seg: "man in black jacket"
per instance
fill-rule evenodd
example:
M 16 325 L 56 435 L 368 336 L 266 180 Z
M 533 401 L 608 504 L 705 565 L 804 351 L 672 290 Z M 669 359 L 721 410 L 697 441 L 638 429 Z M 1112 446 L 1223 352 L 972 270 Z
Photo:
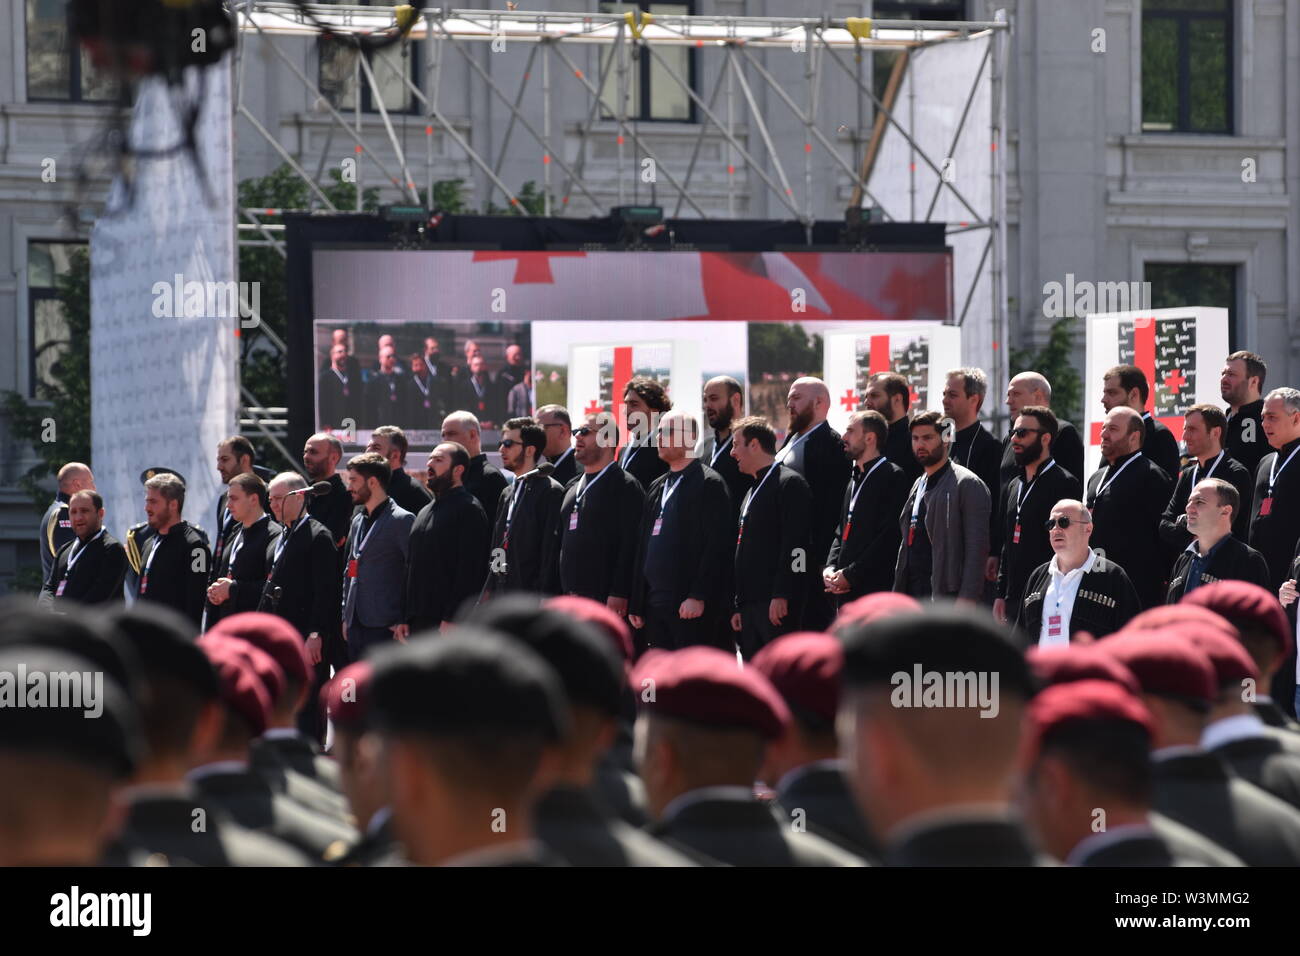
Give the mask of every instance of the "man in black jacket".
M 397 426 L 388 425 L 375 428 L 365 451 L 380 454 L 388 462 L 391 472 L 388 487 L 388 494 L 398 506 L 414 514 L 418 514 L 420 510 L 432 500 L 430 493 L 419 483 L 413 480 L 405 470 L 408 446 L 408 440 L 403 430 Z
M 1030 371 L 1017 374 L 1009 381 L 1005 402 L 1012 427 L 1024 408 L 1030 406 L 1051 407 L 1052 388 L 1047 379 L 1039 373 Z M 1081 437 L 1073 424 L 1057 415 L 1058 425 L 1057 436 L 1053 449 L 1053 456 L 1061 467 L 1082 482 L 1084 478 L 1084 451 Z M 1020 473 L 1008 435 L 1004 440 L 998 500 L 1005 500 L 1006 487 Z
M 1184 417 L 1184 440 L 1191 462 L 1177 475 L 1174 491 L 1162 517 L 1160 527 L 1162 537 L 1172 550 L 1181 551 L 1192 541 L 1193 533 L 1187 526 L 1186 506 L 1193 486 L 1211 477 L 1225 479 L 1236 488 L 1240 502 L 1240 508 L 1234 508 L 1232 532 L 1243 543 L 1248 539 L 1252 497 L 1254 488 L 1254 474 L 1228 455 L 1221 442 L 1227 430 L 1227 418 L 1217 406 L 1202 403 L 1188 409 Z
M 1104 375 L 1102 395 L 1102 403 L 1106 413 L 1117 407 L 1129 407 L 1141 417 L 1145 433 L 1141 449 L 1143 454 L 1157 465 L 1171 478 L 1178 474 L 1181 463 L 1177 441 L 1167 427 L 1157 420 L 1147 409 L 1150 391 L 1145 373 L 1134 365 L 1119 365 L 1108 370 Z
M 261 506 L 267 487 L 257 475 L 246 473 L 233 477 L 228 486 L 227 506 L 239 526 L 216 567 L 216 577 L 207 590 L 207 606 L 205 610 L 205 629 L 224 617 L 245 611 L 255 610 L 260 602 L 268 570 L 268 544 L 279 536 L 282 529 Z
M 73 493 L 68 502 L 68 515 L 75 538 L 59 550 L 39 598 L 39 605 L 56 611 L 65 609 L 65 603 L 90 604 L 119 603 L 123 598 L 123 583 L 127 566 L 126 552 L 122 544 L 112 537 L 103 526 L 104 510 L 102 497 L 94 490 L 87 489 Z
M 731 504 L 724 479 L 692 455 L 697 439 L 696 421 L 685 413 L 672 412 L 662 420 L 657 451 L 670 470 L 652 484 L 638 516 L 630 620 L 650 646 L 671 650 L 697 644 L 718 645 L 723 634 L 721 623 L 730 612 L 732 543 Z
M 990 513 L 990 550 L 985 569 L 986 595 L 993 598 L 993 586 L 997 580 L 1001 547 L 998 491 L 1002 446 L 979 421 L 979 413 L 987 393 L 987 375 L 981 368 L 967 367 L 949 371 L 942 396 L 943 414 L 954 422 L 955 432 L 949 454 L 950 459 L 976 474 L 988 489 L 992 505 Z
M 749 477 L 742 474 L 730 452 L 734 422 L 744 416 L 744 391 L 739 381 L 729 376 L 717 376 L 706 382 L 702 395 L 702 405 L 708 427 L 695 452 L 702 462 L 720 475 L 727 485 L 731 500 L 733 526 L 745 495 L 753 485 Z
M 1249 543 L 1264 556 L 1270 570 L 1270 588 L 1276 590 L 1284 581 L 1300 535 L 1300 463 L 1294 460 L 1300 450 L 1300 389 L 1279 388 L 1271 391 L 1265 400 L 1261 426 L 1273 451 L 1261 459 L 1256 474 Z
M 490 560 L 485 596 L 510 591 L 546 592 L 550 563 L 555 560 L 556 532 L 560 507 L 566 490 L 549 476 L 551 465 L 536 465 L 545 445 L 545 434 L 533 418 L 518 418 L 505 422 L 500 445 L 503 466 L 515 475 L 515 481 L 501 493 L 492 534 Z
M 803 630 L 822 630 L 829 627 L 835 607 L 826 592 L 821 573 L 838 525 L 842 491 L 851 471 L 849 463 L 844 456 L 841 437 L 826 420 L 830 405 L 829 390 L 820 379 L 805 376 L 792 383 L 786 400 L 791 422 L 786 440 L 776 457 L 776 461 L 799 473 L 808 484 L 812 497 L 812 519 L 802 618 L 797 622 Z
M 605 604 L 621 616 L 626 614 L 633 588 L 635 556 L 645 495 L 635 478 L 623 471 L 615 460 L 615 442 L 600 440 L 603 433 L 607 439 L 616 434 L 613 416 L 604 411 L 587 417 L 577 433 L 577 443 L 571 456 L 584 473 L 566 488 L 556 526 L 558 559 L 548 567 L 549 592 L 580 595 Z
M 268 492 L 273 516 L 283 529 L 280 535 L 267 543 L 267 580 L 257 610 L 278 615 L 291 623 L 303 638 L 312 665 L 314 683 L 306 705 L 299 715 L 299 730 L 318 741 L 323 740 L 324 728 L 317 702 L 322 688 L 329 678 L 330 660 L 326 650 L 339 642 L 339 611 L 341 599 L 341 579 L 338 555 L 330 530 L 307 513 L 307 482 L 297 472 L 283 472 L 272 480 Z
M 1170 496 L 1172 480 L 1155 462 L 1141 453 L 1146 434 L 1141 416 L 1127 405 L 1117 405 L 1106 416 L 1101 435 L 1101 452 L 1106 465 L 1091 476 L 1087 486 L 1087 504 L 1096 525 L 1091 542 L 1128 573 L 1144 608 L 1164 603 L 1170 562 L 1159 534 L 1159 522 Z
M 555 467 L 551 476 L 563 486 L 567 487 L 580 473 L 581 469 L 576 459 L 573 445 L 571 416 L 567 409 L 557 404 L 548 404 L 537 409 L 536 419 L 546 433 L 547 441 L 545 452 L 546 460 Z
M 873 410 L 884 416 L 888 424 L 888 437 L 882 450 L 884 455 L 902 469 L 906 475 L 909 487 L 921 474 L 923 469 L 912 453 L 909 411 L 911 395 L 910 385 L 905 377 L 893 372 L 882 372 L 871 375 L 864 396 L 864 401 L 868 409 Z
M 336 548 L 340 550 L 347 537 L 354 507 L 342 477 L 337 472 L 343 453 L 343 446 L 339 439 L 329 434 L 317 433 L 308 438 L 304 446 L 302 460 L 307 481 L 313 483 L 326 480 L 331 486 L 331 494 L 309 497 L 307 503 L 307 512 L 328 530 Z
M 391 344 L 380 347 L 378 368 L 370 374 L 364 389 L 364 402 L 361 419 L 358 425 L 364 428 L 371 428 L 398 420 L 402 417 L 408 406 L 407 392 L 410 386 L 406 373 L 398 366 L 395 348 Z
M 753 477 L 756 485 L 742 504 L 735 550 L 734 609 L 730 622 L 742 654 L 747 660 L 773 638 L 798 628 L 802 615 L 801 603 L 806 590 L 803 577 L 807 574 L 813 500 L 806 481 L 798 473 L 775 461 L 775 433 L 765 418 L 750 416 L 735 423 L 731 453 L 742 472 Z
M 508 483 L 502 472 L 490 463 L 481 448 L 481 432 L 479 420 L 468 411 L 455 411 L 447 416 L 442 422 L 441 437 L 443 441 L 461 444 L 470 456 L 470 465 L 463 479 L 463 485 L 481 504 L 490 525 L 494 524 L 497 516 L 497 506 Z
M 851 413 L 843 438 L 844 454 L 854 464 L 841 499 L 838 525 L 822 574 L 823 586 L 842 606 L 866 594 L 893 589 L 893 571 L 901 536 L 898 517 L 910 490 L 903 469 L 881 453 L 888 436 L 888 425 L 880 413 L 868 409 Z
M 1268 367 L 1259 355 L 1246 351 L 1237 351 L 1227 357 L 1220 378 L 1221 396 L 1228 405 L 1228 427 L 1224 434 L 1223 443 L 1230 457 L 1242 464 L 1253 475 L 1261 458 L 1270 451 L 1262 430 L 1263 392 Z
M 1171 573 L 1167 602 L 1173 604 L 1200 586 L 1222 580 L 1243 580 L 1267 588 L 1269 581 L 1268 567 L 1262 556 L 1231 532 L 1240 506 L 1240 498 L 1234 485 L 1220 478 L 1208 478 L 1200 481 L 1192 490 L 1185 509 L 1187 530 L 1195 536 L 1190 544 L 1180 553 Z
M 1054 504 L 1063 499 L 1077 499 L 1082 493 L 1082 483 L 1055 460 L 1053 450 L 1059 426 L 1054 414 L 1045 406 L 1025 406 L 1015 421 L 1009 438 L 1018 464 L 1024 471 L 1008 485 L 1005 498 L 996 510 L 1003 521 L 999 537 L 1002 542 L 994 615 L 1000 623 L 1014 622 L 1019 613 L 1027 580 L 1034 570 L 1052 558 L 1052 551 L 1045 524 Z
M 655 453 L 653 446 L 658 418 L 671 410 L 673 405 L 662 385 L 653 379 L 638 376 L 628 382 L 622 400 L 625 411 L 627 433 L 625 446 L 619 451 L 618 460 L 622 469 L 637 479 L 643 488 L 648 488 L 655 479 L 667 471 L 667 466 Z
M 211 554 L 201 533 L 182 519 L 186 487 L 174 473 L 159 473 L 145 481 L 145 512 L 149 525 L 155 532 L 146 544 L 136 591 L 136 600 L 158 602 L 174 609 L 188 619 L 197 632 L 202 618 Z
M 481 505 L 463 486 L 463 477 L 469 466 L 470 457 L 462 445 L 444 441 L 432 450 L 427 461 L 429 485 L 436 497 L 417 514 L 410 536 L 406 581 L 406 614 L 411 633 L 440 629 L 443 622 L 452 619 L 459 609 L 481 592 L 489 564 L 490 529 Z

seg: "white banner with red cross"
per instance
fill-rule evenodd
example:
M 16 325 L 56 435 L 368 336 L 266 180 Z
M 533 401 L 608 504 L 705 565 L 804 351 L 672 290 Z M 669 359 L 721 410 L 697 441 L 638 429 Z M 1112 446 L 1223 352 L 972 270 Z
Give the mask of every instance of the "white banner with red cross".
M 1167 427 L 1181 444 L 1185 410 L 1198 403 L 1223 405 L 1219 387 L 1219 374 L 1228 351 L 1228 312 L 1225 308 L 1191 307 L 1095 314 L 1087 318 L 1085 403 L 1084 415 L 1086 425 L 1085 478 L 1100 466 L 1100 434 L 1106 413 L 1101 402 L 1105 372 L 1118 365 L 1134 365 L 1145 373 L 1149 387 L 1146 410 Z

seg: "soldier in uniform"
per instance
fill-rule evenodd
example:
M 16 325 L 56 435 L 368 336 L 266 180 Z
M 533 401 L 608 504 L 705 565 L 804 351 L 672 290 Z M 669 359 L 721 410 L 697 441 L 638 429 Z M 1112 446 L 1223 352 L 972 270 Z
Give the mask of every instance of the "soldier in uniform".
M 661 839 L 692 852 L 706 865 L 755 866 L 860 866 L 864 861 L 792 822 L 781 820 L 755 798 L 753 786 L 764 760 L 765 748 L 787 731 L 791 716 L 782 698 L 763 675 L 753 667 L 738 669 L 735 655 L 715 648 L 697 646 L 675 651 L 647 651 L 631 675 L 631 686 L 655 689 L 637 698 L 636 759 L 646 789 L 650 812 L 657 821 L 651 832 Z
M 565 692 L 571 735 L 550 746 L 558 777 L 540 799 L 534 811 L 538 838 L 560 857 L 573 866 L 691 866 L 694 862 L 639 829 L 625 823 L 604 806 L 596 789 L 596 768 L 615 738 L 626 682 L 623 663 L 610 642 L 592 626 L 554 609 L 544 609 L 534 596 L 509 595 L 474 610 L 465 623 L 505 633 L 532 648 L 557 674 Z
M 1024 657 L 992 619 L 964 609 L 931 609 L 851 628 L 845 636 L 844 694 L 840 707 L 840 750 L 847 762 L 855 794 L 875 837 L 884 845 L 886 864 L 908 866 L 1032 866 L 1037 858 L 1013 809 L 1013 779 L 1021 741 L 1022 715 L 1035 688 Z M 982 688 L 966 681 L 967 692 L 944 701 L 949 706 L 923 707 L 924 696 L 944 674 L 984 675 Z
M 337 866 L 372 866 L 401 861 L 401 852 L 393 832 L 392 816 L 382 772 L 378 738 L 371 732 L 369 712 L 373 667 L 369 661 L 359 661 L 342 669 L 325 688 L 324 699 L 334 731 L 333 752 L 337 759 L 342 788 L 362 838 L 345 853 L 330 861 Z
M 463 625 L 451 635 L 394 647 L 375 657 L 369 718 L 386 751 L 387 792 L 391 794 L 394 830 L 409 860 L 417 865 L 534 866 L 554 864 L 554 858 L 534 836 L 534 806 L 544 752 L 570 735 L 562 685 L 550 667 L 531 649 L 501 634 Z
M 774 808 L 783 824 L 798 820 L 810 830 L 864 859 L 878 862 L 882 851 L 871 833 L 851 792 L 839 752 L 835 728 L 843 663 L 843 647 L 836 638 L 820 633 L 797 633 L 783 636 L 760 650 L 753 660 L 753 667 L 769 679 L 789 707 L 792 719 L 786 733 L 769 745 L 761 777 L 777 791 Z
M 58 490 L 55 499 L 45 513 L 41 522 L 38 542 L 41 556 L 43 581 L 48 579 L 56 556 L 63 546 L 74 540 L 75 536 L 68 513 L 68 502 L 73 494 L 81 490 L 95 490 L 94 477 L 89 467 L 79 462 L 69 462 L 62 466 L 57 474 Z
M 182 519 L 186 487 L 177 474 L 163 471 L 145 481 L 145 509 L 148 523 L 153 533 L 142 552 L 140 572 L 135 594 L 136 600 L 157 602 L 174 609 L 190 620 L 195 629 L 199 629 L 204 607 L 210 558 L 205 535 Z
M 76 538 L 60 550 L 39 598 L 40 605 L 53 610 L 63 610 L 67 603 L 101 604 L 122 602 L 123 584 L 127 563 L 124 547 L 103 528 L 103 498 L 95 491 L 86 489 L 74 493 L 68 503 L 68 513 Z

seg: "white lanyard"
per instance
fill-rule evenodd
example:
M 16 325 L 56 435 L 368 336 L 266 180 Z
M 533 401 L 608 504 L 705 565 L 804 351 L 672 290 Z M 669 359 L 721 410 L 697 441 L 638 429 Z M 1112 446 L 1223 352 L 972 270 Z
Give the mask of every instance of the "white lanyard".
M 1212 477 L 1217 466 L 1224 456 L 1225 451 L 1221 451 L 1207 471 L 1206 479 Z M 1198 483 L 1198 478 L 1200 465 L 1199 460 L 1194 466 L 1192 478 L 1192 488 Z
M 1121 467 L 1100 484 L 1094 499 L 1099 498 L 1107 489 L 1132 462 L 1142 456 L 1140 451 L 1133 454 Z M 1106 469 L 1108 475 L 1111 470 L 1111 466 L 1109 464 Z
M 101 528 L 90 540 L 80 547 L 75 549 L 75 555 L 71 550 L 64 574 L 67 576 L 71 574 L 74 566 L 80 559 L 91 543 L 100 538 L 105 533 L 105 529 Z
M 624 451 L 624 458 L 621 465 L 625 470 L 630 462 L 641 449 L 642 446 L 630 444 Z
M 243 543 L 245 529 L 242 523 L 231 546 L 228 560 L 227 571 L 228 575 L 233 570 L 233 566 L 239 551 Z
M 572 454 L 574 450 L 572 446 L 571 446 L 551 463 L 558 469 L 558 468 L 564 460 Z
M 513 513 L 516 507 L 518 501 L 521 496 L 524 479 L 520 478 L 516 480 L 511 498 L 509 504 L 506 518 L 505 535 L 508 539 L 509 530 L 513 519 Z
M 1277 465 L 1278 458 L 1281 454 L 1275 455 L 1273 463 L 1270 470 L 1270 474 L 1268 492 L 1268 497 L 1271 499 L 1276 479 L 1300 450 L 1300 446 L 1296 446 L 1279 469 Z
M 865 473 L 855 492 L 851 496 L 847 513 L 850 520 L 856 507 L 856 504 L 871 474 L 887 460 L 885 456 L 880 456 L 870 470 Z
M 710 465 L 712 467 L 731 444 L 734 436 L 729 434 L 726 440 L 720 446 L 716 448 L 711 458 Z M 716 436 L 715 443 L 716 445 Z
M 748 493 L 742 507 L 740 514 L 740 521 L 743 523 L 753 501 L 756 497 L 761 488 L 771 476 L 780 467 L 780 463 L 775 462 L 770 468 L 768 472 L 755 488 Z
M 662 492 L 661 502 L 659 514 L 663 515 L 670 498 L 680 484 L 682 479 L 683 475 L 679 474 L 675 480 L 665 482 Z
M 358 541 L 354 539 L 353 550 L 353 559 L 359 559 L 362 555 L 363 550 L 369 538 L 382 518 L 381 515 L 376 514 L 370 528 L 362 538 Z
M 589 480 L 585 474 L 580 483 L 580 487 L 576 490 L 575 497 L 575 507 L 579 507 L 583 499 L 594 485 L 615 462 L 611 461 L 593 478 Z M 513 508 L 513 498 L 511 507 Z
M 290 537 L 305 521 L 309 517 L 306 513 L 304 508 L 304 513 L 295 521 L 294 525 L 282 533 L 277 543 L 272 562 L 272 569 L 277 565 Z
M 1055 460 L 1051 459 L 1043 468 L 1036 473 L 1034 479 L 1023 486 L 1017 498 L 1016 517 L 1018 519 L 1024 502 L 1028 497 L 1039 478 L 1048 471 L 1055 464 Z
M 146 578 L 156 555 L 165 541 L 167 535 L 163 533 L 154 534 L 154 546 L 150 551 L 143 568 L 141 577 Z
M 412 381 L 421 392 L 424 397 L 428 398 L 428 386 L 421 382 L 421 381 L 418 377 L 412 376 Z
M 793 454 L 798 445 L 808 438 L 815 429 L 821 426 L 819 425 L 815 426 L 791 441 L 781 449 L 776 458 L 777 461 L 782 463 L 788 460 Z
M 338 369 L 331 367 L 331 371 L 333 371 L 336 376 L 345 387 L 348 383 L 348 376 L 338 371 Z

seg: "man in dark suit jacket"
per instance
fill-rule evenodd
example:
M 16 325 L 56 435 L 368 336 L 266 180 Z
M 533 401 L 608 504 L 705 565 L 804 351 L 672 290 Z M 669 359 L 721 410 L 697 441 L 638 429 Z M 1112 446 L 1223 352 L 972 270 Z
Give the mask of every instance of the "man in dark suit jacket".
M 54 610 L 65 610 L 66 604 L 97 604 L 116 603 L 123 600 L 123 586 L 127 565 L 125 548 L 103 528 L 104 511 L 102 498 L 96 491 L 87 489 L 73 493 L 68 502 L 68 514 L 75 538 L 60 549 L 38 600 L 41 606 Z
M 395 349 L 391 345 L 380 348 L 379 367 L 366 382 L 363 412 L 359 427 L 374 428 L 380 425 L 398 423 L 404 415 L 409 404 L 407 393 L 410 386 L 407 376 L 397 365 Z
M 661 475 L 667 471 L 667 465 L 658 457 L 653 446 L 659 417 L 668 413 L 673 406 L 662 385 L 651 378 L 637 377 L 629 381 L 622 397 L 627 428 L 625 444 L 620 450 L 617 459 L 622 469 L 637 479 L 643 488 L 647 488 Z
M 266 486 L 256 474 L 244 473 L 233 478 L 228 486 L 227 507 L 239 526 L 216 567 L 215 578 L 206 591 L 205 628 L 228 616 L 256 609 L 260 601 L 267 576 L 268 544 L 279 536 L 282 529 L 261 506 L 266 493 Z
M 477 353 L 470 358 L 466 374 L 461 377 L 457 408 L 470 410 L 486 427 L 500 427 L 505 420 L 505 395 L 500 382 L 487 370 L 485 358 Z
M 1178 443 L 1170 431 L 1147 410 L 1150 391 L 1145 372 L 1133 365 L 1120 365 L 1110 369 L 1105 373 L 1102 394 L 1102 402 L 1107 414 L 1115 407 L 1127 407 L 1133 409 L 1141 418 L 1146 433 L 1141 447 L 1142 453 L 1171 477 L 1178 475 L 1181 465 Z
M 599 436 L 613 427 L 613 416 L 603 412 L 589 416 L 579 430 L 572 457 L 583 470 L 583 476 L 566 488 L 556 525 L 557 540 L 554 544 L 558 558 L 548 570 L 548 591 L 561 594 L 575 594 L 606 604 L 621 616 L 626 614 L 634 585 L 634 563 L 645 495 L 637 481 L 618 467 L 611 444 L 602 444 Z
M 419 512 L 412 527 L 406 576 L 406 621 L 412 633 L 438 629 L 481 592 L 489 565 L 490 529 L 481 505 L 464 487 L 463 478 L 470 461 L 468 452 L 458 444 L 443 441 L 430 452 L 427 464 L 430 486 L 436 497 Z
M 1159 522 L 1170 496 L 1172 482 L 1167 474 L 1153 461 L 1141 453 L 1146 433 L 1141 416 L 1127 405 L 1117 405 L 1107 414 L 1101 437 L 1101 451 L 1106 465 L 1093 474 L 1087 485 L 1087 502 L 1094 524 L 1092 544 L 1127 572 L 1144 608 L 1163 603 L 1170 562 L 1159 534 Z
M 670 470 L 654 482 L 634 523 L 635 555 L 629 620 L 649 646 L 671 649 L 698 644 L 720 645 L 723 625 L 731 610 L 730 565 L 733 545 L 730 502 L 724 480 L 691 454 L 697 439 L 696 420 L 680 412 L 672 412 L 662 420 L 658 451 Z M 735 649 L 728 638 L 725 649 Z
M 360 660 L 371 646 L 405 638 L 409 631 L 405 623 L 404 595 L 405 575 L 410 535 L 415 516 L 396 505 L 385 493 L 391 469 L 381 455 L 366 453 L 353 457 L 348 463 L 348 488 L 354 503 L 364 507 L 354 516 L 346 545 L 346 564 L 342 581 L 343 594 L 342 615 L 343 634 L 351 661 Z
M 880 452 L 888 437 L 888 426 L 880 412 L 865 410 L 852 413 L 843 438 L 844 454 L 854 465 L 842 497 L 837 529 L 822 574 L 824 586 L 842 605 L 869 593 L 891 590 L 893 583 L 893 569 L 900 541 L 899 516 L 909 490 L 904 471 Z
M 364 390 L 359 368 L 351 369 L 349 363 L 356 365 L 356 361 L 348 356 L 346 346 L 337 342 L 331 349 L 329 363 L 320 370 L 318 377 L 318 403 L 317 407 L 318 423 L 321 427 L 343 428 L 346 420 L 351 419 L 354 424 L 360 419 Z
M 1014 809 L 1015 772 L 1022 750 L 1022 719 L 1029 699 L 1037 689 L 1023 655 L 989 617 L 960 608 L 931 608 L 848 629 L 845 635 L 839 746 L 854 774 L 853 790 L 874 837 L 884 846 L 887 864 L 916 866 L 1033 866 L 1037 858 Z M 941 708 L 922 706 L 923 691 L 935 674 L 970 672 L 999 675 L 996 683 L 981 679 L 979 688 Z M 877 769 L 896 759 L 917 770 L 883 779 Z M 940 792 L 932 784 L 941 778 L 945 784 Z
M 1018 464 L 1024 470 L 1008 485 L 1004 500 L 995 510 L 1003 521 L 998 538 L 1002 541 L 994 615 L 1001 623 L 1014 622 L 1019 613 L 1027 581 L 1036 568 L 1050 560 L 1053 552 L 1044 525 L 1054 505 L 1064 499 L 1077 500 L 1082 494 L 1082 486 L 1078 478 L 1067 471 L 1054 459 L 1053 451 L 1059 422 L 1046 406 L 1025 406 L 1017 418 L 1009 438 Z
M 742 471 L 754 479 L 755 487 L 742 504 L 735 552 L 734 577 L 735 597 L 731 625 L 742 654 L 747 660 L 776 636 L 798 629 L 802 614 L 801 604 L 806 591 L 805 578 L 810 547 L 812 501 L 807 482 L 798 473 L 775 461 L 775 434 L 767 420 L 752 415 L 735 423 L 731 453 Z
M 737 519 L 740 506 L 745 496 L 753 485 L 749 477 L 742 474 L 730 453 L 733 423 L 744 415 L 744 391 L 738 380 L 729 376 L 718 376 L 708 381 L 703 388 L 702 405 L 708 426 L 696 450 L 696 455 L 702 462 L 720 475 L 727 484 L 731 501 L 733 525 Z
M 582 470 L 575 456 L 572 434 L 572 424 L 569 411 L 561 405 L 549 404 L 538 409 L 535 417 L 546 433 L 547 441 L 545 452 L 546 461 L 554 466 L 551 477 L 567 488 Z
M 94 477 L 89 467 L 79 462 L 67 462 L 58 471 L 58 491 L 55 499 L 45 512 L 41 521 L 38 545 L 41 556 L 42 580 L 48 579 L 56 556 L 63 546 L 72 542 L 76 538 L 68 513 L 68 503 L 73 493 L 82 490 L 95 490 Z
M 203 613 L 211 554 L 202 533 L 182 519 L 185 491 L 185 483 L 173 472 L 155 474 L 145 482 L 145 513 L 150 526 L 155 532 L 147 542 L 142 558 L 142 567 L 136 590 L 136 600 L 157 602 L 172 608 L 188 619 L 197 632 Z
M 432 374 L 423 356 L 416 352 L 409 357 L 411 371 L 407 381 L 407 407 L 401 419 L 406 428 L 414 430 L 436 430 L 449 409 L 444 386 L 447 381 Z
M 987 374 L 980 368 L 968 367 L 953 370 L 948 373 L 942 400 L 944 415 L 953 421 L 955 429 L 949 454 L 950 459 L 975 474 L 988 488 L 991 503 L 988 559 L 985 566 L 986 596 L 990 601 L 997 596 L 993 592 L 998 573 L 998 566 L 1001 550 L 1001 521 L 998 496 L 1002 446 L 980 422 L 979 413 L 987 393 Z
M 515 481 L 501 493 L 492 534 L 489 570 L 484 597 L 509 591 L 546 592 L 556 554 L 557 530 L 560 507 L 566 490 L 550 477 L 551 465 L 536 465 L 545 444 L 545 434 L 533 418 L 506 421 L 502 434 L 501 453 L 503 465 L 515 475 Z
M 330 484 L 331 492 L 326 495 L 314 495 L 307 498 L 307 511 L 313 518 L 326 527 L 337 550 L 340 554 L 340 571 L 342 567 L 341 551 L 350 527 L 353 510 L 353 505 L 345 484 L 337 471 L 342 459 L 343 451 L 342 444 L 338 438 L 324 433 L 315 433 L 305 442 L 302 460 L 307 481 L 313 484 L 324 480 Z
M 413 480 L 405 470 L 408 444 L 405 432 L 399 427 L 388 425 L 373 430 L 366 451 L 379 454 L 385 458 L 390 468 L 390 477 L 387 489 L 388 494 L 398 506 L 414 515 L 432 500 L 432 495 L 423 485 Z
M 1228 481 L 1236 488 L 1241 506 L 1234 509 L 1233 534 L 1244 543 L 1248 539 L 1251 504 L 1254 488 L 1254 474 L 1231 458 L 1220 443 L 1227 428 L 1227 418 L 1217 406 L 1205 404 L 1190 407 L 1185 414 L 1184 439 L 1191 462 L 1177 476 L 1174 491 L 1162 517 L 1160 527 L 1162 537 L 1172 551 L 1183 551 L 1190 543 L 1194 535 L 1187 527 L 1186 506 L 1193 487 L 1208 478 L 1218 478 Z
M 807 570 L 804 575 L 805 587 L 803 612 L 798 624 L 804 630 L 822 630 L 828 627 L 834 614 L 834 605 L 826 591 L 821 573 L 832 545 L 839 520 L 843 489 L 852 469 L 844 455 L 841 437 L 826 420 L 830 405 L 829 390 L 819 378 L 806 377 L 796 380 L 790 387 L 787 403 L 791 423 L 785 441 L 776 457 L 776 461 L 799 473 L 808 484 L 812 497 L 812 513 Z
M 1222 439 L 1229 456 L 1240 463 L 1253 475 L 1260 460 L 1270 449 L 1262 429 L 1263 398 L 1262 393 L 1267 373 L 1267 366 L 1259 355 L 1246 351 L 1237 351 L 1227 357 L 1220 378 L 1221 397 L 1228 406 L 1228 426 Z
M 481 448 L 481 431 L 478 419 L 468 411 L 457 411 L 448 415 L 442 423 L 441 436 L 443 441 L 456 443 L 465 448 L 470 456 L 470 465 L 462 481 L 466 490 L 477 499 L 483 508 L 490 525 L 495 524 L 497 507 L 508 481 L 498 468 L 490 463 Z
M 754 667 L 737 668 L 734 654 L 711 647 L 692 647 L 644 657 L 631 676 L 632 687 L 655 687 L 654 702 L 638 694 L 637 738 L 642 742 L 640 768 L 651 813 L 657 819 L 652 834 L 695 855 L 705 865 L 754 866 L 861 866 L 865 862 L 820 836 L 780 820 L 753 796 L 752 783 L 761 770 L 764 748 L 791 731 L 789 710 L 769 680 Z
M 882 453 L 903 470 L 908 480 L 909 487 L 921 474 L 923 469 L 912 454 L 909 411 L 911 399 L 911 388 L 906 378 L 894 372 L 882 372 L 871 376 L 864 397 L 867 408 L 876 411 L 885 417 L 888 423 L 888 436 Z

